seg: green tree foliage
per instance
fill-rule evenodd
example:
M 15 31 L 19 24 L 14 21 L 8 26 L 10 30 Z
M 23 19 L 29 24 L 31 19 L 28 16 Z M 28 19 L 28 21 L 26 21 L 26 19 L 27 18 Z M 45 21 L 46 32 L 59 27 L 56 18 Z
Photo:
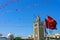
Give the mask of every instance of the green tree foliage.
M 12 40 L 24 40 L 22 38 L 18 37 L 17 37 Z

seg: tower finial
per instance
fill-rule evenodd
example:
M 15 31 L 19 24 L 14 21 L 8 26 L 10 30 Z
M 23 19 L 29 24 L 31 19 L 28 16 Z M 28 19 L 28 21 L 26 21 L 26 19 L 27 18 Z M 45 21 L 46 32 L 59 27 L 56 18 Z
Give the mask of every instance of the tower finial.
M 38 15 L 36 21 L 40 21 L 40 17 Z

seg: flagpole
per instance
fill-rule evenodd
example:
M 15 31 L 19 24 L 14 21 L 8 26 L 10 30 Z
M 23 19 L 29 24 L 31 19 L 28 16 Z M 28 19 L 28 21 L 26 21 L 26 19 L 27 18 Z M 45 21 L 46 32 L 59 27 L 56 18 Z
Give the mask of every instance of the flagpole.
M 45 25 L 45 29 L 44 27 L 45 33 L 45 37 L 46 39 L 44 40 L 47 40 L 47 36 L 46 27 L 46 22 Z
M 50 34 L 50 29 L 49 29 L 48 30 L 48 31 Z M 48 28 L 50 27 L 49 26 L 48 24 Z M 49 38 L 49 40 L 50 40 L 50 37 Z M 51 36 L 49 35 L 47 35 L 49 36 Z
M 47 33 L 45 32 L 45 35 L 46 39 L 44 40 L 47 40 Z M 45 27 L 45 31 L 46 31 L 46 25 Z

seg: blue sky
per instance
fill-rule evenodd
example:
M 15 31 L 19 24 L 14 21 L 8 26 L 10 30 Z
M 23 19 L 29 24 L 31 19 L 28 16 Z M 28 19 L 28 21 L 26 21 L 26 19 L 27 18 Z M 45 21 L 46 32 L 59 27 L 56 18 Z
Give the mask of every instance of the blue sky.
M 39 15 L 41 19 L 42 22 L 43 20 L 44 22 L 45 18 L 47 18 L 47 14 L 48 15 L 52 17 L 56 20 L 58 24 L 57 25 L 57 30 L 54 30 L 53 33 L 60 33 L 60 26 L 59 28 L 60 24 L 59 26 L 60 22 L 59 19 L 60 21 L 59 17 L 60 19 L 60 0 L 19 0 L 17 3 L 15 0 L 11 1 L 13 0 L 0 0 L 0 8 L 2 5 L 2 8 L 0 10 L 0 33 L 4 35 L 6 35 L 10 32 L 16 36 L 27 37 L 29 35 L 33 35 L 34 31 L 33 33 L 34 30 L 33 29 L 34 26 L 33 26 L 35 19 L 36 21 L 36 16 Z M 3 7 L 4 3 L 5 4 L 9 2 L 13 2 L 12 3 L 7 5 L 8 6 Z M 16 10 L 17 10 L 17 11 L 16 12 Z

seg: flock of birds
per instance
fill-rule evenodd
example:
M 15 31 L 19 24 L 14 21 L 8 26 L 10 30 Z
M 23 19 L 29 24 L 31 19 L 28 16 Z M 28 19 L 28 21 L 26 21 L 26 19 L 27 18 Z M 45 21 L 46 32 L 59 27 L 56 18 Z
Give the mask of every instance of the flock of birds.
M 5 7 L 10 5 L 11 4 L 15 3 L 14 2 L 18 3 L 20 1 L 18 0 L 12 0 L 14 1 L 10 1 L 5 4 L 4 3 L 1 7 L 0 5 L 0 9 L 6 8 Z M 37 5 L 37 7 L 41 5 L 37 3 L 38 4 L 33 4 L 33 5 L 26 7 L 29 8 L 36 7 Z M 17 11 L 20 9 L 18 8 L 14 9 Z M 25 10 L 27 8 L 22 8 L 22 10 Z M 46 4 L 49 2 L 44 2 Z M 3 13 L 4 15 L 4 12 Z M 6 13 L 6 12 L 5 11 L 5 13 Z

